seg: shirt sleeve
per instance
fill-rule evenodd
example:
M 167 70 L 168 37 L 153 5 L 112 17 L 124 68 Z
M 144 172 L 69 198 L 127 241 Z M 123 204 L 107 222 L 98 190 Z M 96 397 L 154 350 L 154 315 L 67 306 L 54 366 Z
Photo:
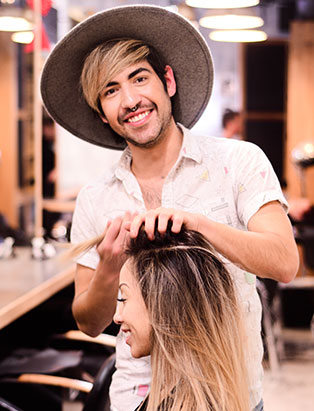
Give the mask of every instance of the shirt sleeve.
M 287 213 L 288 207 L 287 202 L 282 192 L 279 181 L 270 162 L 264 153 L 259 147 L 252 143 L 247 142 L 243 142 L 239 146 L 237 155 L 233 158 L 238 162 L 236 166 L 238 170 L 234 174 L 236 177 L 234 189 L 236 190 L 235 197 L 237 200 L 237 210 L 240 221 L 247 227 L 248 222 L 253 215 L 264 205 L 273 201 L 279 201 Z
M 76 244 L 83 242 L 92 238 L 100 234 L 96 230 L 97 225 L 94 223 L 95 215 L 90 196 L 88 187 L 84 187 L 80 192 L 77 198 L 76 203 L 75 210 L 73 215 L 71 231 L 71 243 Z M 99 257 L 95 246 L 92 249 L 81 255 L 76 258 L 75 262 L 93 269 L 96 269 L 99 261 Z

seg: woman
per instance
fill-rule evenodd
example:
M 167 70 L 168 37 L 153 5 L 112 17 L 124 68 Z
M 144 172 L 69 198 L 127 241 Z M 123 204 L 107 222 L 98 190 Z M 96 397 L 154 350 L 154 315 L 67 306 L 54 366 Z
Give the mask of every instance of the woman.
M 117 309 L 114 319 L 126 336 L 126 342 L 130 347 L 132 356 L 136 358 L 151 354 L 152 378 L 150 394 L 137 410 L 188 411 L 194 410 L 231 411 L 242 411 L 249 410 L 246 368 L 244 354 L 245 339 L 242 329 L 241 315 L 232 278 L 205 238 L 200 233 L 183 228 L 179 234 L 174 234 L 168 225 L 167 233 L 162 237 L 156 229 L 154 241 L 150 241 L 142 229 L 137 238 L 132 239 L 127 251 L 129 257 L 120 273 L 120 292 Z

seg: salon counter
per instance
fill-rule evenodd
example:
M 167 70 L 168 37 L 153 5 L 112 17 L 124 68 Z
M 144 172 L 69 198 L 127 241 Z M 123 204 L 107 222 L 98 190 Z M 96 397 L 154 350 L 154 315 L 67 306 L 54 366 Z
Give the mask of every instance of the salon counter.
M 56 258 L 40 261 L 32 259 L 31 254 L 31 249 L 27 247 L 18 247 L 15 251 L 16 256 L 9 259 L 0 260 L 0 329 L 4 327 L 34 308 L 73 282 L 74 278 L 75 265 L 73 263 L 61 264 Z

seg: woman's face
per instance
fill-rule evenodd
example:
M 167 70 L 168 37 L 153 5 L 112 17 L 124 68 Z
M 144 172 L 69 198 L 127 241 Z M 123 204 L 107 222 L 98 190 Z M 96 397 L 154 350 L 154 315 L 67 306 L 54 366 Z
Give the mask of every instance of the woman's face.
M 126 343 L 131 347 L 131 353 L 134 358 L 137 358 L 149 355 L 151 351 L 151 327 L 146 306 L 143 299 L 138 283 L 132 273 L 132 266 L 128 259 L 123 266 L 120 273 L 119 296 L 116 312 L 114 316 L 114 320 L 116 323 L 121 325 L 121 330 L 125 333 L 126 339 Z

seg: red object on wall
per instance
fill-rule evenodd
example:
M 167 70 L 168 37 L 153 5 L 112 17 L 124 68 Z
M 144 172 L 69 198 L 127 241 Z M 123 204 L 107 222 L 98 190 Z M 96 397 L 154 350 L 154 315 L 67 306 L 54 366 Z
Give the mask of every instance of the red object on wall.
M 41 49 L 49 51 L 50 49 L 50 43 L 45 29 L 43 25 L 42 24 L 41 31 Z M 26 53 L 30 53 L 34 51 L 34 38 L 33 41 L 30 43 L 25 45 L 24 48 L 24 52 Z
M 43 16 L 47 15 L 50 10 L 52 6 L 52 0 L 41 0 L 42 7 L 41 9 L 41 13 Z M 34 0 L 27 0 L 26 2 L 29 7 L 33 9 L 34 9 Z
M 42 23 L 41 28 L 41 49 L 49 51 L 50 49 L 50 42 L 44 26 Z M 41 0 L 41 12 L 42 16 L 46 16 L 49 12 L 52 6 L 52 0 Z M 25 45 L 24 50 L 25 53 L 30 53 L 34 51 L 34 40 L 29 44 Z M 31 8 L 34 9 L 34 0 L 26 0 L 27 5 Z

